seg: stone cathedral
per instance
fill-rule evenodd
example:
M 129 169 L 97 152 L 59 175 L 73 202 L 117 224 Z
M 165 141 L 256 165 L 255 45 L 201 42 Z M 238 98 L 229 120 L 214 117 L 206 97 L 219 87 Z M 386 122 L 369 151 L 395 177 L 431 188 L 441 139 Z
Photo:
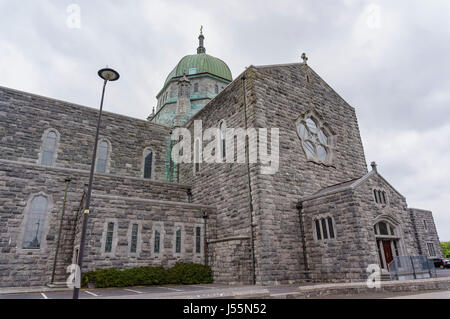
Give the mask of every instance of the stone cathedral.
M 323 282 L 348 282 L 366 280 L 368 264 L 376 264 L 386 271 L 395 256 L 425 255 L 431 258 L 443 257 L 432 212 L 408 207 L 405 197 L 381 175 L 375 163 L 368 169 L 354 107 L 348 104 L 308 65 L 306 55 L 302 62 L 279 65 L 251 66 L 235 78 L 225 62 L 206 53 L 204 34 L 200 34 L 197 52 L 183 57 L 169 74 L 157 96 L 157 104 L 146 121 L 104 111 L 100 132 L 87 234 L 83 271 L 116 267 L 120 269 L 142 266 L 172 266 L 179 261 L 205 264 L 211 267 L 215 282 L 235 284 L 270 284 L 308 281 Z M 52 281 L 65 283 L 67 266 L 78 262 L 82 215 L 93 149 L 98 110 L 0 86 L 0 287 L 45 285 Z M 194 135 L 196 121 L 202 121 L 203 128 L 217 127 L 223 131 L 229 128 L 279 128 L 279 170 L 274 174 L 262 174 L 262 163 L 174 163 L 171 156 L 173 145 L 171 135 L 175 127 L 184 127 Z M 218 147 L 216 152 L 235 151 Z

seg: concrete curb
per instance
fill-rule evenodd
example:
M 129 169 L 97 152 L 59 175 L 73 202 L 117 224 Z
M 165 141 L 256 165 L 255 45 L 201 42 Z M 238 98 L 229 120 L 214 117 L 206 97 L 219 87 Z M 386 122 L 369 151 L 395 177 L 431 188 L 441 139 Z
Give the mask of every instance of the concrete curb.
M 292 299 L 302 299 L 321 296 L 332 295 L 358 294 L 369 293 L 398 292 L 409 292 L 433 290 L 450 290 L 450 278 L 436 278 L 432 279 L 426 279 L 402 281 L 389 281 L 381 282 L 381 288 L 369 288 L 366 282 L 345 283 L 331 284 L 321 284 L 313 286 L 307 286 L 299 287 L 296 292 L 281 294 L 272 294 L 271 298 Z

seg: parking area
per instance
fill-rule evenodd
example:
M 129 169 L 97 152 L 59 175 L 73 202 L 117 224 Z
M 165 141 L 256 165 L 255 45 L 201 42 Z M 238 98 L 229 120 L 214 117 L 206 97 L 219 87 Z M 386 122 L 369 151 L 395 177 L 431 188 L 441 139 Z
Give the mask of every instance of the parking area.
M 231 286 L 223 284 L 206 284 L 204 285 L 176 285 L 126 288 L 90 289 L 81 289 L 79 299 L 117 298 L 130 299 L 158 299 L 181 298 L 210 299 L 231 296 L 235 293 L 245 292 L 258 294 L 263 290 L 269 293 L 271 297 L 297 292 L 298 285 L 256 286 Z M 0 294 L 0 299 L 72 299 L 72 291 L 68 290 L 62 291 L 55 291 L 47 288 L 41 291 Z M 379 293 L 372 294 L 317 297 L 321 299 L 348 299 L 357 298 L 370 299 L 396 297 L 399 294 Z M 442 278 L 450 277 L 450 269 L 442 269 L 436 268 L 437 277 Z M 405 293 L 404 295 L 413 295 L 418 293 Z
M 106 298 L 111 297 L 111 298 L 124 296 L 134 296 L 139 298 L 139 295 L 153 295 L 157 297 L 171 296 L 175 293 L 182 295 L 186 293 L 202 293 L 229 288 L 227 285 L 215 284 L 210 284 L 206 285 L 191 285 L 169 286 L 136 287 L 130 288 L 91 289 L 86 289 L 80 290 L 79 299 L 90 299 L 103 297 Z M 72 291 L 66 290 L 68 291 L 50 291 L 30 293 L 4 294 L 0 294 L 0 299 L 72 299 Z

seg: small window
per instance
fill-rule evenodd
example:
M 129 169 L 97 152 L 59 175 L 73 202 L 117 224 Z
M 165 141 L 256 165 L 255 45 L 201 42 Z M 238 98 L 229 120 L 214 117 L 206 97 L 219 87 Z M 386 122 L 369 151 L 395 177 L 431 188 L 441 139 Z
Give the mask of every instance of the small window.
M 427 243 L 428 248 L 429 256 L 432 257 L 436 256 L 435 252 L 434 245 L 433 243 Z
M 196 83 L 194 85 L 194 93 L 197 93 L 199 90 L 199 85 L 200 84 Z
M 323 219 L 321 219 L 322 229 L 323 233 L 323 237 L 324 239 L 328 239 L 328 235 L 326 223 L 326 221 L 323 217 Z
M 322 239 L 321 233 L 320 222 L 319 220 L 315 220 L 315 224 L 316 228 L 317 239 L 320 240 Z
M 335 238 L 333 224 L 332 218 L 330 217 L 327 218 L 328 224 L 328 226 L 330 238 Z
M 219 92 L 219 86 L 217 85 L 215 85 L 215 94 L 218 94 Z
M 379 231 L 380 235 L 389 235 L 388 230 L 387 224 L 385 222 L 381 222 L 377 225 L 379 225 Z
M 44 225 L 46 217 L 48 202 L 47 198 L 43 196 L 36 196 L 31 203 L 31 208 L 28 217 L 24 235 L 23 246 L 24 249 L 40 249 L 43 230 Z
M 109 145 L 107 141 L 104 140 L 100 142 L 98 149 L 98 153 L 96 171 L 99 173 L 106 173 L 107 167 L 107 163 L 109 155 Z
M 390 235 L 394 236 L 395 234 L 394 228 L 391 226 L 390 227 L 390 231 L 391 231 Z
M 425 230 L 429 230 L 428 229 L 427 221 L 425 220 L 423 220 L 424 228 Z
M 137 224 L 133 224 L 132 228 L 131 237 L 131 241 L 130 252 L 132 253 L 136 253 L 137 251 L 138 233 L 139 225 Z
M 109 224 L 108 222 L 106 237 L 105 249 L 105 253 L 110 253 L 112 252 L 112 248 L 114 231 L 114 223 L 110 222 Z
M 151 149 L 147 149 L 145 152 L 144 165 L 144 178 L 147 179 L 151 179 L 152 177 L 152 167 L 153 153 Z
M 196 227 L 196 252 L 197 254 L 201 253 L 201 227 Z
M 381 204 L 386 205 L 387 203 L 387 195 L 385 191 L 378 190 L 374 190 L 374 197 L 375 201 L 377 204 Z
M 333 218 L 331 217 L 324 217 L 326 218 L 316 219 L 314 221 L 315 225 L 315 229 L 317 240 L 321 240 L 334 239 L 336 238 L 336 234 L 335 232 Z
M 222 158 L 226 159 L 226 126 L 224 121 L 222 121 L 220 125 L 220 132 L 221 144 L 221 148 Z
M 159 231 L 157 230 L 155 231 L 154 246 L 154 252 L 155 254 L 159 254 L 160 252 L 160 240 L 161 236 Z
M 176 232 L 176 250 L 175 252 L 177 253 L 181 253 L 181 244 L 182 246 L 181 237 L 181 229 L 178 229 Z
M 42 155 L 41 164 L 47 166 L 52 166 L 54 163 L 54 158 L 56 150 L 57 140 L 57 136 L 56 132 L 52 131 L 49 131 L 46 135 L 43 144 L 43 148 Z

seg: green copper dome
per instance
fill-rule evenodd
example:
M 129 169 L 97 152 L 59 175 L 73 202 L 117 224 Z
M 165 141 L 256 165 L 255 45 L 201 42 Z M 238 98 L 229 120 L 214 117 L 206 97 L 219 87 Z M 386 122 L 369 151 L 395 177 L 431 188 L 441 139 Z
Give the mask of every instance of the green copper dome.
M 166 80 L 165 84 L 171 80 L 172 78 L 181 76 L 185 73 L 188 75 L 202 73 L 209 73 L 216 76 L 223 78 L 227 80 L 232 81 L 232 75 L 230 70 L 226 63 L 219 59 L 204 53 L 193 55 L 189 55 L 182 58 L 175 68 L 169 75 Z
M 185 72 L 187 75 L 191 75 L 201 73 L 209 73 L 213 75 L 227 80 L 231 82 L 233 77 L 229 68 L 224 61 L 214 57 L 206 54 L 206 50 L 203 45 L 204 38 L 203 34 L 200 34 L 199 39 L 199 47 L 197 50 L 197 54 L 185 56 L 181 60 L 168 76 L 165 82 L 164 86 L 173 78 L 182 76 Z

